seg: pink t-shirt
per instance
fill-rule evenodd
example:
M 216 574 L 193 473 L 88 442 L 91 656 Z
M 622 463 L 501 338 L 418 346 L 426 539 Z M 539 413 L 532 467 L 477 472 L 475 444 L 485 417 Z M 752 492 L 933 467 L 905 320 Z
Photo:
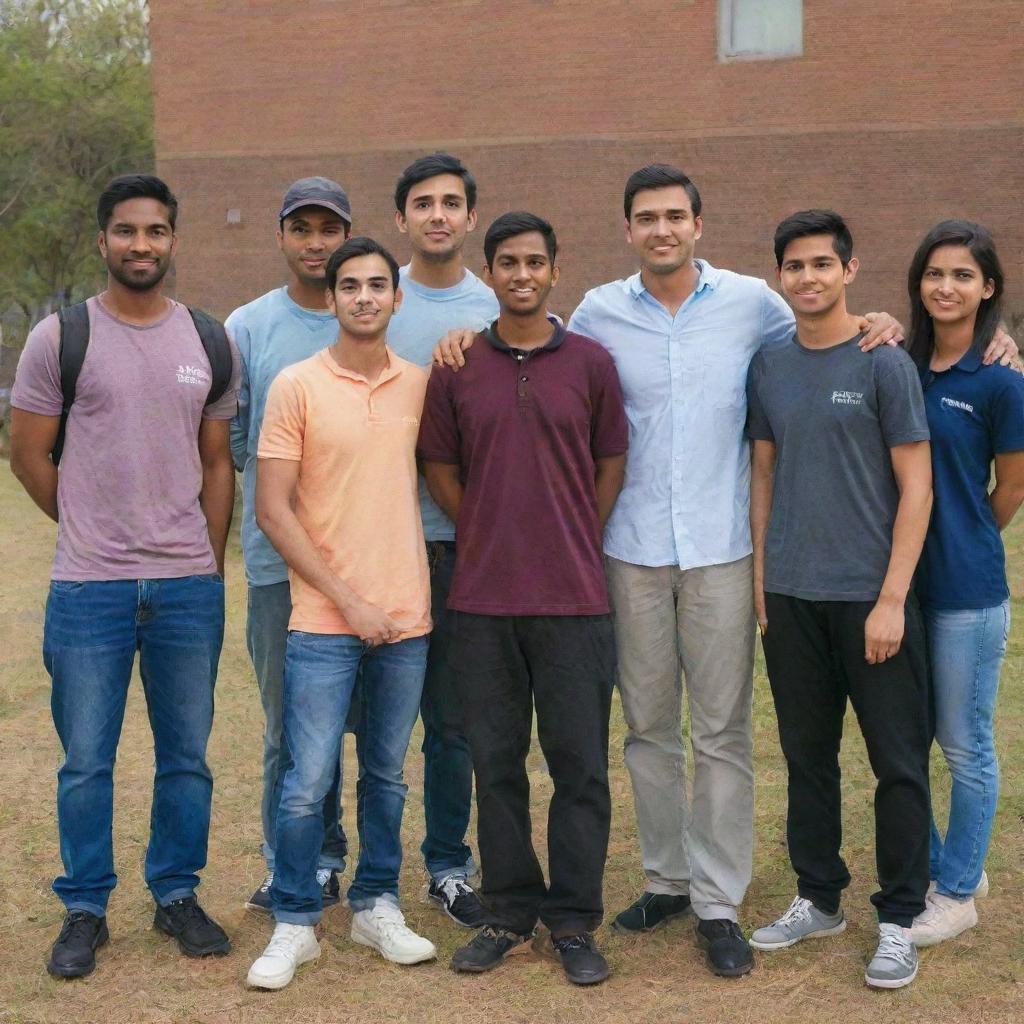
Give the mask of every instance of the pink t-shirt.
M 211 381 L 210 365 L 187 308 L 175 301 L 162 321 L 141 328 L 115 318 L 95 297 L 88 300 L 90 340 L 70 410 L 58 481 L 59 526 L 52 579 L 86 581 L 171 578 L 217 571 L 199 498 L 203 477 L 197 442 L 201 419 L 231 419 L 237 410 L 238 356 L 232 344 L 234 370 L 231 384 L 219 401 L 204 408 Z M 59 416 L 62 408 L 59 357 L 59 322 L 55 313 L 42 321 L 31 331 L 19 362 L 11 400 L 13 407 L 39 415 Z

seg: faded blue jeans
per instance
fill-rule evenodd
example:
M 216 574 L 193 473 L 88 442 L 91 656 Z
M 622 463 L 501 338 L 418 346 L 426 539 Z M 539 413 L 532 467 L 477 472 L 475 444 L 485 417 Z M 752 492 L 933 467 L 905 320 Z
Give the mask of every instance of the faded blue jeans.
M 963 900 L 970 898 L 980 881 L 989 844 L 998 795 L 999 775 L 994 746 L 993 721 L 1001 664 L 1005 654 L 1010 622 L 1009 601 L 995 607 L 963 610 L 926 610 L 924 614 L 929 650 L 935 709 L 936 736 L 953 778 L 947 831 L 943 838 L 931 817 L 930 874 L 940 894 Z
M 283 740 L 282 713 L 284 665 L 289 620 L 292 608 L 289 581 L 248 588 L 246 636 L 247 646 L 256 676 L 265 718 L 263 753 L 263 785 L 261 812 L 264 840 L 263 851 L 268 871 L 275 871 L 275 861 L 273 845 L 282 784 L 291 757 Z M 347 854 L 347 840 L 341 825 L 342 764 L 340 759 L 334 779 L 323 804 L 324 840 L 317 867 L 344 871 Z
M 112 847 L 113 771 L 136 651 L 154 740 L 156 769 L 144 880 L 161 906 L 190 895 L 199 883 L 198 873 L 206 864 L 213 780 L 205 758 L 214 709 L 214 688 L 224 629 L 224 584 L 219 574 L 177 578 L 92 582 L 52 581 L 46 608 L 43 650 L 45 666 L 52 679 L 51 712 L 65 755 L 57 781 L 58 824 L 64 873 L 52 886 L 69 910 L 84 910 L 103 916 L 116 879 Z
M 360 770 L 358 801 L 359 861 L 347 896 L 354 912 L 370 908 L 379 897 L 397 900 L 402 851 L 400 832 L 407 788 L 403 780 L 404 761 L 420 705 L 428 644 L 426 635 L 372 648 L 357 637 L 291 631 L 287 641 L 284 682 L 284 737 L 291 754 L 278 807 L 275 843 L 276 864 L 271 896 L 276 921 L 311 926 L 322 917 L 322 893 L 314 877 L 323 840 L 323 804 L 339 758 L 341 738 L 357 679 L 361 678 L 361 713 L 358 737 Z

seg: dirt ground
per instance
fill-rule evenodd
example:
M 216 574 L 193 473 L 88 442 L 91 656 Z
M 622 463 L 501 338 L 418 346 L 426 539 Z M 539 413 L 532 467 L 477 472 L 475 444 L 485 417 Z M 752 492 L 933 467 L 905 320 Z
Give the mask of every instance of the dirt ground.
M 700 1022 L 821 1021 L 880 1024 L 887 1021 L 1004 1022 L 1024 1020 L 1024 628 L 1021 617 L 1023 522 L 1008 535 L 1016 617 L 1000 695 L 998 740 L 1004 781 L 988 869 L 992 896 L 979 903 L 980 927 L 923 954 L 919 979 L 905 991 L 877 992 L 865 988 L 862 971 L 877 934 L 867 898 L 873 887 L 871 780 L 859 734 L 851 720 L 844 753 L 845 851 L 854 879 L 844 904 L 851 925 L 842 935 L 759 957 L 754 972 L 739 980 L 721 980 L 708 973 L 686 918 L 650 936 L 622 937 L 602 928 L 598 936 L 615 972 L 608 982 L 589 991 L 570 987 L 555 964 L 530 956 L 518 957 L 487 977 L 457 976 L 447 967 L 452 951 L 468 937 L 428 904 L 418 850 L 423 826 L 420 739 L 415 735 L 409 759 L 402 899 L 409 922 L 438 945 L 438 962 L 406 968 L 391 965 L 348 939 L 349 912 L 341 906 L 328 910 L 322 957 L 279 994 L 246 990 L 243 978 L 272 930 L 267 919 L 245 911 L 242 902 L 262 878 L 259 813 L 262 714 L 244 645 L 245 584 L 235 532 L 228 569 L 228 627 L 217 692 L 217 714 L 209 753 L 216 784 L 209 857 L 201 892 L 205 907 L 228 929 L 235 947 L 229 957 L 189 961 L 152 924 L 153 905 L 142 883 L 152 769 L 152 748 L 140 687 L 133 685 L 116 772 L 115 845 L 120 882 L 108 908 L 112 942 L 100 952 L 98 970 L 86 979 L 63 983 L 48 976 L 43 965 L 62 918 L 62 907 L 48 887 L 60 868 L 54 810 L 55 774 L 61 755 L 48 710 L 49 684 L 40 657 L 43 606 L 55 532 L 0 463 L 0 767 L 0 1022 L 256 1024 L 260 1022 L 493 1022 L 574 1021 L 665 1024 L 684 1019 Z M 747 928 L 774 918 L 790 901 L 794 885 L 783 842 L 785 779 L 767 684 L 760 668 L 755 695 L 757 804 L 755 873 L 741 916 Z M 629 784 L 621 756 L 622 718 L 616 706 L 611 759 L 614 817 L 605 889 L 609 918 L 643 888 Z M 538 850 L 544 850 L 545 807 L 551 787 L 535 751 L 531 762 Z M 944 770 L 935 762 L 935 790 L 941 807 L 949 787 Z M 346 764 L 345 808 L 354 807 L 352 753 Z

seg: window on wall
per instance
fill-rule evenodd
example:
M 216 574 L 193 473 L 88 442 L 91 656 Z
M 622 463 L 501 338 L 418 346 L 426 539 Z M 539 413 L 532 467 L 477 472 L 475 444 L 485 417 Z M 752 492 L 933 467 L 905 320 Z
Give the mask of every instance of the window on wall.
M 803 0 L 719 0 L 719 60 L 739 60 L 773 59 L 801 55 L 803 40 Z

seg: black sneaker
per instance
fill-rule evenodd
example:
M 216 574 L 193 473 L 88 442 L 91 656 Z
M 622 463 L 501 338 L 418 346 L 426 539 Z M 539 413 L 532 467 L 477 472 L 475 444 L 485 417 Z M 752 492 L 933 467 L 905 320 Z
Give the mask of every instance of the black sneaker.
M 270 872 L 259 886 L 248 899 L 244 905 L 246 909 L 264 913 L 271 913 L 272 907 L 270 896 L 270 892 L 274 877 L 273 872 Z
M 337 870 L 324 868 L 317 871 L 317 880 L 321 887 L 322 904 L 324 908 L 338 904 L 340 900 L 340 885 Z
M 569 981 L 578 985 L 589 985 L 602 982 L 610 976 L 610 969 L 606 960 L 597 947 L 593 937 L 590 933 L 584 932 L 578 934 L 557 938 L 546 935 L 537 938 L 533 945 L 534 950 L 542 954 L 559 960 Z
M 432 879 L 428 889 L 428 897 L 440 906 L 450 919 L 460 926 L 468 928 L 479 928 L 485 923 L 486 914 L 475 892 L 463 878 L 456 876 L 449 876 L 438 882 Z
M 687 914 L 691 911 L 691 904 L 689 895 L 673 895 L 644 892 L 638 899 L 615 918 L 612 927 L 617 931 L 626 933 L 647 932 L 654 930 L 673 918 Z
M 109 940 L 109 934 L 105 918 L 83 910 L 73 910 L 66 914 L 60 933 L 53 945 L 47 967 L 49 974 L 63 978 L 73 978 L 87 975 L 95 969 L 95 950 Z
M 482 973 L 497 967 L 507 956 L 529 952 L 533 934 L 521 934 L 490 926 L 486 926 L 467 944 L 454 952 L 451 963 L 452 969 L 459 972 Z
M 153 925 L 176 939 L 181 950 L 186 955 L 192 957 L 227 954 L 231 948 L 230 942 L 224 930 L 201 909 L 195 895 L 174 901 L 166 906 L 157 906 Z
M 707 951 L 707 959 L 712 972 L 722 977 L 737 977 L 747 973 L 754 967 L 754 959 L 752 951 L 737 923 L 727 919 L 698 920 L 696 931 L 698 944 Z

